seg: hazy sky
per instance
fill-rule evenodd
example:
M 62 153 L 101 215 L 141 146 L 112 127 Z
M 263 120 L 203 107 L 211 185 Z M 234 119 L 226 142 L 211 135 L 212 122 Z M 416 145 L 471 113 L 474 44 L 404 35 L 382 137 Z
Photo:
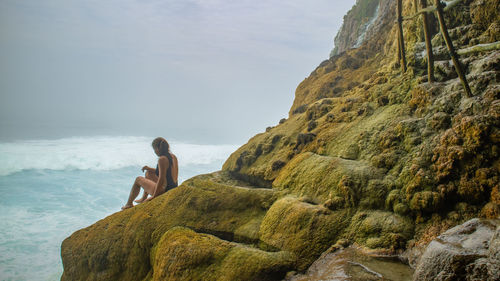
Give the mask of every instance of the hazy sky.
M 291 0 L 287 1 L 229 0 L 0 0 L 0 140 L 48 138 L 101 135 L 163 136 L 169 139 L 202 143 L 241 143 L 287 116 L 297 86 L 323 60 L 327 58 L 333 46 L 333 39 L 341 25 L 343 16 L 356 0 Z

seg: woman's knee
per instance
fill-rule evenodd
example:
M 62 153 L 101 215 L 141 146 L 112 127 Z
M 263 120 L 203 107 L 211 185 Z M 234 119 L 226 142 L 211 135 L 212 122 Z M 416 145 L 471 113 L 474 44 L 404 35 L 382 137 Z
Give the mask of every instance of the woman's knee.
M 143 181 L 144 177 L 140 176 L 138 176 L 137 178 L 136 176 L 135 183 L 138 184 L 139 184 Z

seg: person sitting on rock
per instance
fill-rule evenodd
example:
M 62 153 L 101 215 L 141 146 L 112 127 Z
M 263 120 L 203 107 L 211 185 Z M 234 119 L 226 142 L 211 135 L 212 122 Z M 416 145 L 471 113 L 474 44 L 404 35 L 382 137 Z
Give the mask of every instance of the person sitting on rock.
M 152 141 L 152 146 L 157 156 L 159 156 L 156 170 L 145 165 L 142 169 L 143 172 L 146 171 L 145 177 L 139 176 L 136 178 L 131 190 L 127 203 L 122 208 L 122 210 L 133 207 L 133 201 L 139 194 L 141 187 L 144 189 L 144 193 L 141 199 L 135 201 L 136 203 L 140 203 L 151 200 L 173 188 L 178 187 L 178 164 L 177 157 L 170 151 L 170 147 L 168 143 L 164 138 L 158 137 Z M 152 196 L 148 198 L 149 194 Z

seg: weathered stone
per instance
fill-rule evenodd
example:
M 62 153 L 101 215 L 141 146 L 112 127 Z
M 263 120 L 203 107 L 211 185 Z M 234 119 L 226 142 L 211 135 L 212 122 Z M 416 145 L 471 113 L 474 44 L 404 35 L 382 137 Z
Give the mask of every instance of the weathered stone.
M 292 266 L 294 257 L 289 253 L 283 252 L 268 252 L 249 246 L 220 239 L 212 235 L 195 232 L 187 228 L 175 227 L 165 233 L 152 251 L 151 258 L 153 271 L 152 276 L 152 281 L 169 280 L 186 280 L 215 281 L 224 280 L 228 281 L 237 280 L 281 280 Z
M 347 237 L 352 241 L 372 249 L 384 249 L 395 250 L 403 248 L 408 240 L 413 236 L 414 228 L 413 222 L 407 218 L 395 214 L 391 212 L 375 211 L 360 211 L 353 216 L 351 223 L 347 229 Z
M 342 153 L 340 157 L 344 159 L 355 160 L 358 158 L 359 154 L 359 146 L 356 144 L 352 144 L 346 148 Z
M 353 204 L 357 204 L 358 200 L 361 196 L 362 187 L 366 185 L 370 179 L 382 178 L 382 174 L 380 170 L 356 161 L 348 160 L 336 157 L 323 156 L 308 152 L 298 155 L 291 161 L 280 171 L 280 175 L 273 181 L 273 186 L 277 189 L 281 189 L 286 190 L 298 196 L 305 195 L 311 196 L 320 202 L 324 202 L 330 197 L 338 195 L 346 199 L 351 198 Z M 350 178 L 350 184 L 347 185 L 340 182 L 344 179 Z
M 310 281 L 333 280 L 339 280 L 366 281 L 370 280 L 399 281 L 407 281 L 411 280 L 414 271 L 407 265 L 402 263 L 395 256 L 373 255 L 365 253 L 357 247 L 351 246 L 345 249 L 337 246 L 332 246 L 332 248 L 325 252 L 319 259 L 314 262 L 304 274 L 298 274 L 287 278 L 286 281 Z
M 500 280 L 500 226 L 497 226 L 496 231 L 493 237 L 490 242 L 489 247 L 488 257 L 487 264 L 488 272 L 488 276 L 494 278 L 491 280 Z
M 258 231 L 260 223 L 254 223 L 255 219 L 262 218 L 266 211 L 276 199 L 275 194 L 272 190 L 256 188 L 237 187 L 219 183 L 212 178 L 217 177 L 228 178 L 218 174 L 198 176 L 187 181 L 180 186 L 152 201 L 112 215 L 87 228 L 77 231 L 62 242 L 61 254 L 65 270 L 61 280 L 141 280 L 154 271 L 153 264 L 150 264 L 150 257 L 154 247 L 158 244 L 161 237 L 171 228 L 177 226 L 184 226 L 201 232 L 213 234 L 228 240 L 258 241 Z
M 264 218 L 260 227 L 261 240 L 270 245 L 294 253 L 298 256 L 296 267 L 301 270 L 305 269 L 308 266 L 317 258 L 334 242 L 339 238 L 340 232 L 347 224 L 350 217 L 349 212 L 344 210 L 333 212 L 319 205 L 314 205 L 304 202 L 292 197 L 286 197 L 275 202 Z
M 353 8 L 344 18 L 344 22 L 342 28 L 335 38 L 335 49 L 332 51 L 330 56 L 336 56 L 352 48 L 359 48 L 363 42 L 379 32 L 382 24 L 381 23 L 387 15 L 386 11 L 391 4 L 386 1 L 363 0 L 358 2 Z
M 414 277 L 414 281 L 435 280 L 435 281 L 454 280 L 498 280 L 499 275 L 492 275 L 498 272 L 498 265 L 500 262 L 496 251 L 498 246 L 498 238 L 495 233 L 500 225 L 500 221 L 496 220 L 487 220 L 473 219 L 463 224 L 450 229 L 439 236 L 428 245 L 417 266 Z

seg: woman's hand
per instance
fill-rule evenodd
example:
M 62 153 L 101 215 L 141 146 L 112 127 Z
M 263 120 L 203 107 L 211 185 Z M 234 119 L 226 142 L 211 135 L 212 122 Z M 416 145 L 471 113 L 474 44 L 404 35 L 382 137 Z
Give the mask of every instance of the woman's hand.
M 146 169 L 148 171 L 153 170 L 153 169 L 147 166 L 147 165 L 143 167 L 142 166 L 142 171 L 143 173 Z

